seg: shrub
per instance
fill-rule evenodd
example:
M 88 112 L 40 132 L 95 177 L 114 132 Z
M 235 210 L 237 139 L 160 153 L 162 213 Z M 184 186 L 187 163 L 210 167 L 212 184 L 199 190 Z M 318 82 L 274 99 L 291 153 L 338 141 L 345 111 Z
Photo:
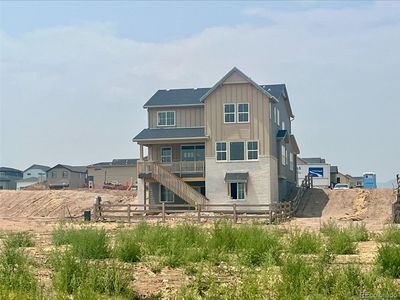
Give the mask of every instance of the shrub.
M 125 230 L 119 232 L 116 237 L 115 241 L 114 250 L 114 256 L 120 260 L 126 262 L 136 262 L 140 260 L 141 254 L 140 246 L 134 233 L 134 231 L 130 230 Z
M 379 248 L 377 259 L 376 261 L 381 271 L 382 272 L 393 277 L 400 278 L 400 248 L 399 246 L 387 245 L 383 245 L 383 246 Z
M 351 237 L 354 242 L 367 241 L 369 240 L 369 233 L 365 225 L 365 223 L 361 223 L 362 224 L 352 224 L 344 231 L 347 231 Z
M 296 254 L 315 254 L 320 252 L 322 248 L 322 243 L 321 238 L 317 235 L 311 232 L 307 231 L 301 231 L 297 229 L 293 230 L 289 233 L 288 248 L 289 252 Z
M 339 231 L 329 236 L 328 243 L 328 250 L 333 253 L 335 254 L 339 254 L 343 255 L 348 254 L 355 254 L 356 252 L 356 246 L 351 236 L 347 231 L 343 230 L 339 230 Z
M 64 225 L 60 224 L 52 231 L 52 235 L 53 243 L 57 246 L 68 244 L 70 244 L 73 239 L 73 235 L 76 233 L 77 229 L 71 228 L 66 228 Z
M 4 244 L 10 247 L 32 247 L 34 246 L 33 235 L 27 232 L 18 232 L 16 233 L 11 233 L 7 235 Z
M 384 242 L 391 243 L 395 244 L 400 245 L 400 228 L 394 226 L 390 226 L 385 229 L 382 235 L 381 240 Z
M 335 221 L 331 220 L 330 219 L 327 223 L 323 223 L 323 224 L 320 230 L 321 233 L 327 236 L 331 236 L 336 234 L 340 229 L 336 223 Z

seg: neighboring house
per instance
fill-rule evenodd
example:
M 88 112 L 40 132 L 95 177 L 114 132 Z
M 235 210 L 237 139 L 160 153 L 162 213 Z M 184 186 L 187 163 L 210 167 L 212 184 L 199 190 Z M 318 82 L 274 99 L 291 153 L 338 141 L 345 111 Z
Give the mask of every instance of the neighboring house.
M 23 179 L 33 178 L 31 177 L 37 178 L 37 181 L 40 182 L 45 182 L 46 180 L 46 173 L 50 168 L 51 167 L 40 165 L 35 164 L 23 171 Z
M 335 186 L 336 184 L 340 182 L 337 181 L 338 175 L 338 167 L 336 166 L 331 166 L 330 169 L 330 181 L 331 185 Z
M 90 187 L 91 183 L 93 188 L 102 188 L 104 183 L 113 183 L 127 185 L 134 185 L 137 179 L 137 159 L 113 159 L 112 162 L 103 162 L 94 164 L 87 167 L 88 173 L 88 181 Z
M 307 174 L 313 177 L 313 187 L 324 188 L 329 187 L 331 183 L 330 175 L 331 173 L 331 168 L 330 164 L 326 163 L 325 159 L 324 159 L 318 157 L 314 158 L 298 158 L 298 163 L 297 167 L 298 173 L 298 185 L 302 185 L 301 184 Z
M 351 186 L 351 182 L 352 178 L 350 175 L 346 175 L 340 172 L 337 173 L 336 181 L 336 185 L 337 183 L 348 184 L 350 186 Z
M 363 188 L 364 186 L 364 182 L 363 184 L 364 179 L 363 176 L 358 176 L 354 177 L 349 175 L 351 179 L 350 180 L 350 187 L 357 188 Z
M 47 183 L 50 189 L 54 189 L 69 188 L 71 189 L 82 188 L 86 186 L 86 182 L 87 166 L 72 166 L 59 164 L 47 170 Z
M 16 181 L 23 178 L 23 172 L 19 170 L 12 168 L 4 167 L 0 167 L 0 189 L 16 190 Z
M 19 190 L 24 189 L 24 188 L 35 184 L 38 183 L 38 178 L 34 177 L 27 177 L 29 178 L 21 179 L 16 181 L 16 189 Z
M 148 183 L 150 203 L 168 202 L 173 203 L 233 203 L 266 204 L 286 200 L 296 184 L 296 163 L 299 150 L 294 136 L 291 132 L 291 122 L 294 118 L 285 84 L 260 86 L 235 67 L 211 88 L 158 90 L 144 105 L 148 114 L 148 126 L 132 139 L 140 145 L 140 161 L 138 161 L 138 198 L 146 201 L 146 188 Z M 148 159 L 144 160 L 144 146 L 148 151 Z

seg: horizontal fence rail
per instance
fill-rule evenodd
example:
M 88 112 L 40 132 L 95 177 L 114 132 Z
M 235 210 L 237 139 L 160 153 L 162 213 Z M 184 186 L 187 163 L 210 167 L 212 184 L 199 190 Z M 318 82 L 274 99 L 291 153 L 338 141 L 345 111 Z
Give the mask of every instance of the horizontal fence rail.
M 187 204 L 171 204 L 167 203 L 157 204 L 95 204 L 93 212 L 93 221 L 122 221 L 131 222 L 139 220 L 160 219 L 164 222 L 168 219 L 186 219 L 200 222 L 204 220 L 213 219 L 231 219 L 235 224 L 240 219 L 263 219 L 268 223 L 281 222 L 290 219 L 292 212 L 292 207 L 290 202 L 267 204 L 199 204 L 195 205 Z

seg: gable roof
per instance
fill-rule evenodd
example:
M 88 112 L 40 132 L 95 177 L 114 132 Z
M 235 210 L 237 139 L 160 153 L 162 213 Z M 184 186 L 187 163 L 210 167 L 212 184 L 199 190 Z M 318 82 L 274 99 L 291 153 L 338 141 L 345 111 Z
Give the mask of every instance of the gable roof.
M 286 86 L 285 84 L 271 84 L 267 85 L 262 85 L 260 86 L 272 95 L 279 101 L 284 101 L 284 102 L 286 106 L 290 117 L 294 118 L 287 91 Z
M 39 169 L 45 171 L 45 172 L 51 168 L 49 166 L 39 165 L 37 164 L 33 164 L 33 165 L 23 171 L 24 172 L 28 171 L 30 169 Z
M 6 167 L 0 167 L 0 171 L 6 172 L 8 171 L 17 172 L 21 172 L 22 174 L 22 171 L 17 169 Z
M 54 169 L 59 167 L 67 169 L 72 172 L 81 173 L 86 173 L 87 169 L 87 167 L 85 166 L 73 166 L 62 164 L 57 164 L 57 165 L 53 167 L 46 171 L 48 172 Z
M 177 89 L 163 90 L 159 90 L 144 104 L 144 108 L 150 107 L 165 106 L 189 106 L 189 105 L 193 106 L 197 105 L 201 106 L 203 105 L 200 101 L 201 97 L 208 92 L 211 88 L 189 88 L 185 89 Z
M 232 74 L 236 72 L 250 83 L 261 92 L 267 96 L 270 99 L 278 103 L 278 99 L 277 99 L 267 91 L 256 83 L 249 77 L 246 75 L 236 67 L 234 67 L 220 80 L 209 90 L 200 98 L 201 103 L 202 102 L 212 93 L 226 81 Z

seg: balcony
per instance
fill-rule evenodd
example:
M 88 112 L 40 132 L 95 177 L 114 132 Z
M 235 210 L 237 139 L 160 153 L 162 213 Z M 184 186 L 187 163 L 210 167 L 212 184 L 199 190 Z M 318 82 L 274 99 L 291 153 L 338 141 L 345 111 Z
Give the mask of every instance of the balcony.
M 205 174 L 205 161 L 175 161 L 168 163 L 160 163 L 160 165 L 164 167 L 169 172 L 174 174 L 179 177 L 184 178 L 196 177 L 200 177 L 204 178 Z M 138 162 L 138 165 L 143 165 L 139 167 L 139 173 L 145 171 L 145 164 L 148 162 Z

